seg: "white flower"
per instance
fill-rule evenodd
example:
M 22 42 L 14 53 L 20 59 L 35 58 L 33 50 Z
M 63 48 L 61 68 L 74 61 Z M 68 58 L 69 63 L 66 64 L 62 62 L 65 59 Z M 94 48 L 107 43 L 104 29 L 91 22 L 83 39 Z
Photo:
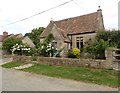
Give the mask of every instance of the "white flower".
M 44 47 L 45 46 L 41 46 L 42 50 Z
M 51 48 L 54 49 L 54 47 Z
M 27 51 L 28 49 L 27 48 L 23 49 Z
M 20 48 L 20 46 L 16 47 L 19 48 Z
M 49 46 L 51 46 L 51 43 L 49 43 Z
M 16 49 L 19 50 L 21 49 Z
M 14 48 L 15 48 L 15 46 L 11 47 Z

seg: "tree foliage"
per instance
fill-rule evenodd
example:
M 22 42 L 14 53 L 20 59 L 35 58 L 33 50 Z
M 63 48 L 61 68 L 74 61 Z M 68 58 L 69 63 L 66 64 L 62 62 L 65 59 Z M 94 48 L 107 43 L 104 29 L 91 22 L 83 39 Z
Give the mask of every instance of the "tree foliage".
M 6 38 L 3 42 L 3 49 L 8 51 L 10 54 L 11 52 L 10 50 L 11 48 L 12 47 L 16 44 L 21 44 L 22 43 L 21 39 L 17 38 L 14 36 Z
M 86 44 L 84 48 L 84 50 L 94 56 L 94 58 L 103 58 L 101 59 L 105 58 L 105 49 L 108 47 L 115 47 L 120 48 L 120 31 L 116 31 L 114 30 L 112 31 L 99 31 L 96 36 L 95 39 L 96 40 L 93 40 L 86 42 Z
M 89 41 L 85 47 L 85 51 L 91 54 L 91 56 L 92 54 L 94 58 L 104 59 L 105 57 L 105 50 L 108 46 L 109 48 L 109 43 L 104 41 L 103 39 L 96 40 L 96 39 L 92 41 Z
M 32 40 L 35 45 L 41 44 L 40 43 L 40 35 L 43 31 L 45 28 L 44 27 L 41 27 L 33 29 L 30 33 L 26 33 L 25 36 L 27 36 Z
M 105 41 L 109 41 L 109 46 L 112 47 L 120 47 L 120 31 L 112 30 L 113 31 L 108 31 L 98 32 L 96 38 L 97 40 L 102 39 Z
M 55 54 L 53 53 L 57 51 L 51 43 L 51 42 L 54 38 L 52 33 L 48 34 L 47 38 L 46 36 L 42 44 L 41 45 L 41 50 L 40 48 L 41 52 L 41 55 L 45 56 L 49 56 L 51 53 L 51 57 L 52 56 Z
M 48 45 L 54 38 L 53 34 L 52 33 L 48 34 L 48 35 L 44 40 L 43 44 L 46 45 Z

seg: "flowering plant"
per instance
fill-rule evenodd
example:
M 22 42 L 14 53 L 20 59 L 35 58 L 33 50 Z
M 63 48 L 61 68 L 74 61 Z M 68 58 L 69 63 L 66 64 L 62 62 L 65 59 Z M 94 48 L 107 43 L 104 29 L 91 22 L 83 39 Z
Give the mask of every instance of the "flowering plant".
M 29 55 L 31 51 L 31 49 L 28 45 L 24 44 L 16 44 L 12 47 L 10 48 L 12 49 L 10 49 L 12 53 L 12 54 L 25 55 Z
M 45 56 L 49 56 L 52 57 L 57 55 L 57 50 L 58 52 L 57 48 L 56 48 L 50 43 L 46 45 L 42 45 L 41 48 L 41 55 Z

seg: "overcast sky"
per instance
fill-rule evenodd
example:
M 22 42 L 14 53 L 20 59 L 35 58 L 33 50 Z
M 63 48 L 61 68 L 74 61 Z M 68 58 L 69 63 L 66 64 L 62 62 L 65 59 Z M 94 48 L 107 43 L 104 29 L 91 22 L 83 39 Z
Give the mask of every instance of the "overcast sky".
M 75 0 L 67 4 L 52 10 L 50 10 L 50 11 L 34 17 L 27 20 L 10 25 L 6 26 L 5 25 L 22 19 L 30 16 L 48 9 L 63 3 L 70 0 L 0 0 L 0 33 L 1 35 L 3 31 L 7 31 L 10 34 L 14 33 L 15 34 L 21 33 L 24 35 L 25 33 L 32 32 L 30 31 L 34 28 L 42 27 L 46 27 L 49 23 L 52 18 L 54 21 L 63 19 L 73 17 L 82 15 L 94 12 L 96 12 L 100 4 L 102 11 L 104 20 L 104 24 L 106 29 L 117 29 L 118 27 L 118 1 L 120 0 Z

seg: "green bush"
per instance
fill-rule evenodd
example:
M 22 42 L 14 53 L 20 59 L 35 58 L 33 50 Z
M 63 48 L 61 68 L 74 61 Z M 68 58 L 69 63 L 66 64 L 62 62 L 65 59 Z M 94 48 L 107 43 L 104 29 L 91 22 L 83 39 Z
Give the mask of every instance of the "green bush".
M 106 43 L 103 39 L 97 40 L 95 38 L 95 40 L 87 42 L 87 43 L 84 48 L 84 51 L 89 53 L 95 58 L 100 59 L 104 59 L 105 57 L 105 50 L 108 46 L 109 48 L 109 44 L 106 40 Z
M 11 49 L 10 51 L 11 47 L 12 47 L 16 44 L 21 44 L 22 42 L 20 39 L 13 36 L 11 37 L 6 38 L 3 42 L 3 48 L 2 46 L 3 50 L 7 50 L 10 54 L 11 53 Z
M 80 58 L 80 49 L 76 48 L 74 48 L 68 51 L 68 57 L 71 58 Z
M 112 47 L 118 47 L 119 49 L 120 45 L 120 31 L 114 30 L 110 31 L 99 31 L 96 36 L 97 41 L 98 40 L 103 39 L 104 41 L 108 41 L 109 42 L 109 46 Z

